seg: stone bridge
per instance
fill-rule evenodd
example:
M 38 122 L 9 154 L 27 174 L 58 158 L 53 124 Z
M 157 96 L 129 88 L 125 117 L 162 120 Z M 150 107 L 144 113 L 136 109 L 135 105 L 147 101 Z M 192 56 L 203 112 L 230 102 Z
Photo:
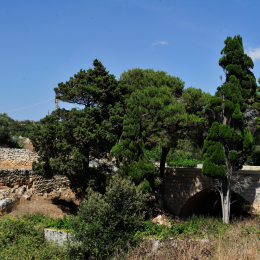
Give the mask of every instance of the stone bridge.
M 213 185 L 211 178 L 202 175 L 202 168 L 174 168 L 168 167 L 165 169 L 164 184 L 164 204 L 170 212 L 180 215 L 190 214 L 199 211 L 210 211 L 214 205 L 216 199 L 219 195 L 211 189 Z M 242 192 L 237 193 L 243 198 L 252 205 L 254 210 L 260 213 L 260 166 L 244 166 L 242 170 L 237 173 L 243 177 L 251 177 L 251 182 L 249 187 Z

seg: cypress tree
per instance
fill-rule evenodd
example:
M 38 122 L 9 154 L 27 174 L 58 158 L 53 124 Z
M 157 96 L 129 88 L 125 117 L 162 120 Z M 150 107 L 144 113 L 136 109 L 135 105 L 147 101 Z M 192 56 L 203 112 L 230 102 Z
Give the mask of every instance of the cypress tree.
M 226 81 L 222 85 L 218 87 L 214 96 L 210 98 L 205 110 L 214 121 L 209 130 L 203 147 L 204 157 L 202 172 L 206 175 L 220 180 L 220 193 L 222 206 L 223 220 L 225 223 L 229 223 L 230 209 L 231 182 L 233 173 L 242 168 L 248 154 L 250 153 L 252 144 L 252 136 L 250 131 L 247 127 L 247 123 L 244 119 L 243 114 L 246 110 L 251 102 L 255 100 L 257 87 L 255 77 L 250 70 L 254 65 L 252 60 L 244 51 L 242 39 L 239 35 L 233 38 L 229 37 L 224 41 L 225 46 L 220 53 L 224 56 L 219 60 L 219 64 L 223 69 L 226 76 Z

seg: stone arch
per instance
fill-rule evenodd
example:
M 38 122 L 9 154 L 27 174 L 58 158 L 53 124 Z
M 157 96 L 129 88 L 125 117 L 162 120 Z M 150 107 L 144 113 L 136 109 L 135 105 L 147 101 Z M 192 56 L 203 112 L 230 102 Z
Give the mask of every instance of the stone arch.
M 213 190 L 212 191 L 212 187 L 208 187 L 194 194 L 189 198 L 186 201 L 182 206 L 179 212 L 179 215 L 184 215 L 189 216 L 193 214 L 201 215 L 210 214 L 208 215 L 213 215 L 215 216 L 220 214 L 221 212 L 221 204 L 220 197 L 219 193 Z M 242 194 L 236 193 L 232 191 L 232 198 L 236 197 L 241 199 L 240 198 L 245 201 L 248 205 L 252 205 L 252 204 L 245 194 Z M 231 208 L 231 215 L 232 213 L 232 208 L 237 207 L 239 207 L 235 204 L 234 206 L 232 203 Z

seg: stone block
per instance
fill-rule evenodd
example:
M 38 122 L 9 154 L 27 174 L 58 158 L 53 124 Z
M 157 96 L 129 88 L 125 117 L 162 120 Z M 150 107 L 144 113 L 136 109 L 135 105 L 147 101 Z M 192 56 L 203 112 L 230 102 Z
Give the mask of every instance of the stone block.
M 30 196 L 26 194 L 25 194 L 20 198 L 23 200 L 27 200 L 27 201 L 31 199 L 31 196 Z
M 12 199 L 8 198 L 4 199 L 3 198 L 0 202 L 0 212 L 2 213 L 6 213 L 4 212 L 8 213 L 12 211 L 11 210 L 13 209 L 13 203 Z

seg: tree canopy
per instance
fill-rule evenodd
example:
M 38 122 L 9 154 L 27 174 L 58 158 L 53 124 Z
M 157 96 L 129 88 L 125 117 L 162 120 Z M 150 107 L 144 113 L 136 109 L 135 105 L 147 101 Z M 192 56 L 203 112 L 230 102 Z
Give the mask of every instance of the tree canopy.
M 204 153 L 204 158 L 202 171 L 205 175 L 221 179 L 221 197 L 223 212 L 223 221 L 228 223 L 230 211 L 230 204 L 231 182 L 232 174 L 241 168 L 246 160 L 246 156 L 250 153 L 252 144 L 252 136 L 250 131 L 247 127 L 247 122 L 244 120 L 243 113 L 248 107 L 250 100 L 255 100 L 257 87 L 255 78 L 253 74 L 250 70 L 254 65 L 252 60 L 244 51 L 242 39 L 239 35 L 233 38 L 229 37 L 224 41 L 225 45 L 221 52 L 222 56 L 219 61 L 219 64 L 223 69 L 226 76 L 226 80 L 223 85 L 218 87 L 216 93 L 209 101 L 206 107 L 206 111 L 214 121 L 208 133 L 203 147 Z
M 56 98 L 66 102 L 73 103 L 86 106 L 81 110 L 74 108 L 69 111 L 64 109 L 57 109 L 50 115 L 41 120 L 41 127 L 34 127 L 31 140 L 35 149 L 38 153 L 40 157 L 37 162 L 33 162 L 33 168 L 36 173 L 47 177 L 51 177 L 55 174 L 64 174 L 69 178 L 72 188 L 81 190 L 83 199 L 87 187 L 91 178 L 95 179 L 96 169 L 88 167 L 91 159 L 102 158 L 113 146 L 121 133 L 123 110 L 122 98 L 123 88 L 118 83 L 114 75 L 109 74 L 99 60 L 93 60 L 94 69 L 85 70 L 81 70 L 66 82 L 58 83 L 58 88 L 53 88 L 56 94 Z
M 171 76 L 163 71 L 155 71 L 152 69 L 141 70 L 143 69 L 133 69 L 121 74 L 120 78 L 126 85 L 126 87 L 131 94 L 126 100 L 126 112 L 123 125 L 123 131 L 120 140 L 115 147 L 111 151 L 114 156 L 124 158 L 122 169 L 125 174 L 131 176 L 136 183 L 145 182 L 148 190 L 158 187 L 158 182 L 155 178 L 155 172 L 151 162 L 149 162 L 143 147 L 150 149 L 157 145 L 161 146 L 163 151 L 160 162 L 160 174 L 161 180 L 164 176 L 165 162 L 170 148 L 176 147 L 178 139 L 183 138 L 184 132 L 188 125 L 195 121 L 200 121 L 196 115 L 188 115 L 181 101 L 181 97 L 184 86 L 184 82 L 180 78 Z

